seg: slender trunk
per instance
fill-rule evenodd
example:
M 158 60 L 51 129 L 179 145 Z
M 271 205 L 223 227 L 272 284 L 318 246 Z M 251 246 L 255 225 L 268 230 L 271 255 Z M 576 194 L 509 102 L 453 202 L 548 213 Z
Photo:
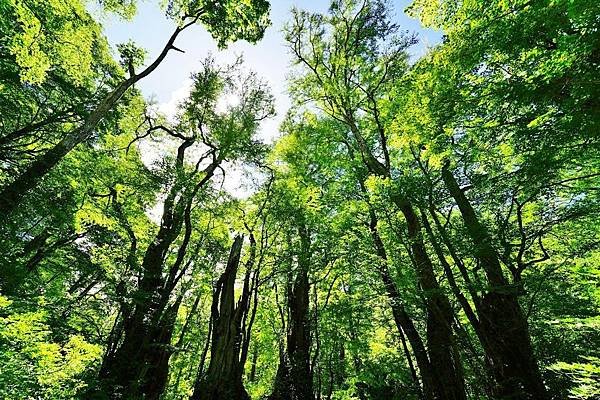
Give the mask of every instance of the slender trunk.
M 423 224 L 439 261 L 443 268 L 450 286 L 453 292 L 464 312 L 486 354 L 483 371 L 477 371 L 478 375 L 482 376 L 481 381 L 488 395 L 492 393 L 489 382 L 494 379 L 489 356 L 488 342 L 482 330 L 478 315 L 480 309 L 478 305 L 481 304 L 479 297 L 472 289 L 470 292 L 476 306 L 474 310 L 467 298 L 463 293 L 456 280 L 450 264 L 446 259 L 441 246 L 434 234 L 431 226 L 424 212 L 422 212 L 422 216 Z M 466 341 L 466 348 L 471 350 L 472 355 L 476 353 L 471 344 L 467 334 L 463 330 L 458 319 L 455 318 L 455 326 L 457 326 L 456 332 Z M 452 258 L 457 261 L 457 256 L 455 253 Z M 435 220 L 440 229 L 439 221 Z M 458 261 L 462 266 L 462 261 Z
M 254 347 L 252 355 L 251 368 L 249 379 L 250 382 L 255 382 L 256 380 L 256 373 L 258 357 L 258 347 Z
M 205 344 L 202 351 L 198 368 L 196 376 L 196 379 L 201 379 L 204 375 L 206 359 L 207 357 L 211 342 L 212 332 L 212 327 L 213 323 L 212 318 L 209 318 L 209 322 L 206 339 Z
M 417 374 L 412 358 L 410 351 L 408 347 L 404 333 L 402 330 L 399 330 L 399 333 L 402 345 L 402 348 L 408 363 L 410 372 L 411 372 L 411 376 L 415 390 L 419 399 L 421 400 L 425 399 L 423 393 L 419 384 L 419 380 Z
M 186 318 L 186 320 L 180 332 L 179 337 L 174 347 L 177 352 L 173 357 L 173 361 L 176 361 L 176 357 L 181 355 L 183 351 L 187 350 L 188 346 L 184 341 L 192 320 L 196 315 L 197 310 L 200 303 L 201 295 L 197 295 L 191 308 Z M 171 383 L 169 381 L 169 385 L 172 389 L 172 391 L 177 392 L 180 384 L 181 378 L 183 374 L 184 368 L 179 368 L 176 374 L 175 381 Z M 195 354 L 196 352 L 192 350 L 191 354 Z
M 369 227 L 375 248 L 377 254 L 381 260 L 379 268 L 379 273 L 385 286 L 386 292 L 389 298 L 395 323 L 400 335 L 406 335 L 415 355 L 416 362 L 420 372 L 422 381 L 424 399 L 431 400 L 435 398 L 435 389 L 438 385 L 437 379 L 422 339 L 412 320 L 406 311 L 397 288 L 389 272 L 387 253 L 379 234 L 377 227 L 377 217 L 373 210 L 370 210 L 370 223 Z
M 429 358 L 433 369 L 437 375 L 436 396 L 442 399 L 457 400 L 465 400 L 466 396 L 464 380 L 461 363 L 455 346 L 452 329 L 453 313 L 450 302 L 439 285 L 433 269 L 433 265 L 424 245 L 420 222 L 418 217 L 409 201 L 401 196 L 396 195 L 391 198 L 402 212 L 407 224 L 409 244 L 414 260 L 418 281 L 423 293 L 427 312 L 427 339 Z
M 463 309 L 467 318 L 471 324 L 478 337 L 481 338 L 480 330 L 480 323 L 470 303 L 458 285 L 451 267 L 444 255 L 443 251 L 436 238 L 425 214 L 422 212 L 422 218 L 425 229 L 428 234 L 430 242 L 438 258 L 438 260 L 442 266 L 447 279 L 454 295 Z
M 534 399 L 547 399 L 548 395 L 540 373 L 531 343 L 526 319 L 519 304 L 516 288 L 511 286 L 503 274 L 499 258 L 492 244 L 491 235 L 479 220 L 471 204 L 459 186 L 454 176 L 446 164 L 442 170 L 442 177 L 446 187 L 458 206 L 469 235 L 474 245 L 474 254 L 480 262 L 489 282 L 488 292 L 482 296 L 479 312 L 484 345 L 490 359 L 497 386 L 494 393 L 497 398 Z
M 327 396 L 327 400 L 331 400 L 332 394 L 333 394 L 334 380 L 334 373 L 331 356 L 329 356 L 328 361 L 328 385 Z M 321 387 L 319 387 L 319 396 L 320 398 Z M 319 377 L 319 386 L 321 386 L 320 382 L 321 380 Z M 320 378 L 320 373 L 319 376 Z
M 415 349 L 415 358 L 423 364 L 423 371 L 432 369 L 435 373 L 430 384 L 434 385 L 434 396 L 439 399 L 458 400 L 466 400 L 466 394 L 462 366 L 455 347 L 452 329 L 453 312 L 449 301 L 438 284 L 431 261 L 424 244 L 419 220 L 409 199 L 399 193 L 394 193 L 390 200 L 400 209 L 407 223 L 409 243 L 419 284 L 424 295 L 427 314 L 427 340 L 430 368 L 425 367 L 426 363 L 425 358 Z M 353 116 L 350 112 L 346 119 L 352 133 L 357 143 L 364 165 L 370 174 L 384 178 L 392 179 L 389 164 L 383 164 L 374 156 L 360 132 Z M 425 396 L 427 398 L 433 394 L 427 392 L 425 381 L 427 377 L 423 375 Z M 409 330 L 404 330 L 410 341 Z M 380 132 L 384 139 L 385 134 Z
M 344 342 L 339 342 L 338 344 L 340 348 L 337 372 L 335 375 L 335 383 L 337 387 L 341 387 L 346 380 L 346 367 L 345 369 L 346 364 L 345 359 L 346 361 L 346 352 Z
M 244 307 L 246 311 L 244 312 L 241 325 L 242 329 L 242 335 L 240 355 L 240 376 L 244 374 L 244 369 L 247 359 L 250 345 L 251 331 L 255 320 L 258 302 L 258 292 L 260 269 L 260 265 L 255 268 L 256 252 L 256 242 L 253 234 L 250 230 L 249 236 L 250 248 L 248 260 L 246 264 L 246 271 L 244 279 L 244 291 L 242 295 L 240 306 Z M 254 268 L 252 279 L 250 278 Z
M 427 313 L 427 351 L 413 322 L 403 307 L 400 295 L 390 275 L 387 260 L 387 254 L 377 228 L 378 221 L 374 210 L 370 208 L 370 222 L 369 226 L 378 256 L 384 261 L 379 270 L 391 303 L 393 315 L 399 332 L 406 334 L 413 350 L 423 383 L 423 395 L 425 399 L 434 399 L 465 400 L 466 396 L 462 369 L 453 338 L 452 327 L 453 314 L 449 301 L 440 288 L 435 276 L 432 264 L 424 245 L 419 221 L 410 203 L 405 199 L 395 195 L 392 199 L 402 212 L 407 222 L 410 245 L 415 262 L 415 268 L 421 289 L 424 294 Z M 361 180 L 362 191 L 367 192 Z
M 12 182 L 0 190 L 0 221 L 8 216 L 20 203 L 25 195 L 39 184 L 42 178 L 68 154 L 73 148 L 91 138 L 100 121 L 105 118 L 116 105 L 127 90 L 137 82 L 155 70 L 165 58 L 170 50 L 174 49 L 174 41 L 180 33 L 192 23 L 189 23 L 181 27 L 177 27 L 156 59 L 146 68 L 138 74 L 134 74 L 124 80 L 97 105 L 90 113 L 82 126 L 70 132 L 56 145 L 38 158 L 20 175 Z
M 349 311 L 348 322 L 350 323 L 347 327 L 351 343 L 355 343 L 359 340 L 356 332 L 355 327 L 359 325 L 359 321 L 356 321 L 352 307 Z M 359 375 L 362 371 L 362 362 L 355 352 L 351 353 L 352 362 L 354 367 L 355 375 Z M 366 400 L 367 398 L 365 391 L 364 383 L 359 381 L 356 385 L 357 393 L 359 400 Z M 346 295 L 351 295 L 352 291 L 352 286 L 345 284 L 341 287 Z

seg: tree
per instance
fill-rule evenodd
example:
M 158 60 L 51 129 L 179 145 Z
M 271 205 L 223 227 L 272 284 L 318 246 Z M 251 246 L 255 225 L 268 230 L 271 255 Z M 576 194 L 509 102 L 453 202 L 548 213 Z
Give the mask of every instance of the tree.
M 379 2 L 332 2 L 330 18 L 296 11 L 293 25 L 289 27 L 287 39 L 298 62 L 306 68 L 307 72 L 295 85 L 299 94 L 313 101 L 327 113 L 345 124 L 350 132 L 351 145 L 359 154 L 370 175 L 389 180 L 393 175 L 388 149 L 386 128 L 381 117 L 381 102 L 394 79 L 406 65 L 406 47 L 413 43 L 413 38 L 392 37 L 399 28 L 385 18 L 386 9 L 384 4 Z M 420 373 L 433 377 L 436 370 L 439 377 L 433 380 L 425 379 L 425 384 L 434 385 L 423 392 L 430 398 L 434 395 L 446 398 L 464 398 L 464 384 L 457 350 L 453 350 L 452 327 L 453 316 L 450 303 L 441 290 L 434 273 L 432 264 L 424 244 L 419 220 L 408 194 L 401 190 L 394 190 L 389 199 L 403 213 L 407 226 L 407 232 L 415 269 L 418 274 L 419 284 L 425 292 L 426 303 L 428 310 L 428 343 L 430 355 L 428 362 L 419 367 L 425 371 L 430 364 L 431 371 Z M 325 36 L 325 23 L 332 27 L 330 37 Z M 365 113 L 368 117 L 359 119 L 359 112 Z
M 168 361 L 172 352 L 169 347 L 181 296 L 171 302 L 171 295 L 189 266 L 185 261 L 193 230 L 192 209 L 198 197 L 208 184 L 223 161 L 237 159 L 257 159 L 261 152 L 260 145 L 252 141 L 258 122 L 272 114 L 271 98 L 263 84 L 251 74 L 244 78 L 232 75 L 238 72 L 238 63 L 222 71 L 208 58 L 202 71 L 194 75 L 194 86 L 188 99 L 182 104 L 179 121 L 172 127 L 156 124 L 152 117 L 148 118 L 147 135 L 158 131 L 179 142 L 174 163 L 171 168 L 172 182 L 165 197 L 160 226 L 156 235 L 146 250 L 140 265 L 141 275 L 136 289 L 132 296 L 131 311 L 124 315 L 122 332 L 114 338 L 114 350 L 106 355 L 100 373 L 104 389 L 115 396 L 143 396 L 157 399 L 164 390 L 168 375 Z M 229 107 L 224 114 L 217 111 L 217 101 L 225 92 L 238 95 L 239 104 Z M 188 165 L 186 154 L 198 142 L 205 153 Z M 176 251 L 177 257 L 172 261 L 168 258 L 170 251 Z M 181 243 L 175 242 L 182 233 Z
M 240 360 L 240 353 L 242 349 L 242 336 L 244 327 L 242 323 L 246 318 L 249 310 L 250 288 L 250 269 L 247 270 L 241 297 L 237 305 L 235 304 L 234 289 L 236 275 L 240 262 L 243 239 L 243 236 L 235 236 L 225 270 L 217 282 L 214 290 L 211 308 L 211 318 L 212 328 L 210 365 L 205 376 L 200 376 L 195 386 L 192 398 L 197 399 L 216 399 L 220 398 L 237 399 L 249 399 L 248 395 L 243 386 L 242 379 L 244 360 Z M 256 246 L 254 241 L 251 246 Z M 251 262 L 254 257 L 250 256 Z M 254 247 L 251 251 L 256 251 Z
M 543 399 L 547 395 L 530 341 L 527 324 L 517 298 L 524 293 L 523 272 L 551 258 L 543 242 L 547 230 L 566 219 L 579 218 L 585 213 L 586 201 L 560 210 L 545 201 L 550 192 L 567 199 L 569 195 L 555 193 L 556 182 L 564 179 L 593 179 L 594 174 L 574 172 L 570 163 L 584 155 L 595 140 L 584 133 L 597 118 L 593 110 L 585 107 L 586 122 L 573 118 L 572 101 L 586 103 L 590 87 L 582 92 L 572 89 L 564 80 L 575 82 L 588 76 L 588 66 L 593 58 L 586 45 L 574 52 L 562 46 L 576 37 L 587 43 L 587 35 L 571 24 L 582 26 L 592 23 L 580 9 L 563 4 L 546 7 L 545 2 L 504 4 L 494 3 L 484 9 L 476 5 L 453 6 L 449 3 L 437 10 L 431 7 L 434 2 L 415 2 L 410 10 L 428 25 L 446 28 L 446 42 L 415 67 L 411 90 L 402 93 L 410 99 L 397 115 L 406 134 L 402 140 L 428 178 L 435 197 L 440 198 L 435 187 L 436 175 L 440 176 L 453 202 L 458 206 L 462 221 L 473 244 L 471 252 L 486 273 L 488 282 L 483 297 L 471 295 L 481 322 L 479 334 L 497 382 L 496 396 L 526 396 Z M 523 211 L 532 206 L 547 210 L 536 217 L 546 222 L 527 226 Z M 585 137 L 561 134 L 567 125 Z M 496 214 L 496 221 L 490 233 L 488 216 Z M 503 268 L 508 271 L 512 279 L 505 278 Z M 500 38 L 507 36 L 513 38 L 509 43 Z M 509 349 L 522 349 L 514 356 Z M 531 40 L 533 31 L 542 33 Z M 556 57 L 567 54 L 562 63 Z M 502 309 L 502 316 L 492 314 Z M 469 24 L 462 22 L 471 17 Z
M 0 215 L 7 215 L 21 202 L 24 195 L 38 185 L 40 180 L 67 154 L 76 146 L 91 138 L 97 126 L 116 105 L 128 89 L 155 70 L 171 50 L 182 51 L 175 46 L 175 42 L 180 33 L 199 22 L 206 26 L 211 33 L 218 38 L 219 45 L 223 46 L 230 41 L 240 39 L 255 41 L 260 39 L 268 21 L 265 16 L 269 6 L 267 2 L 262 0 L 256 0 L 239 7 L 234 1 L 201 3 L 172 2 L 168 4 L 169 13 L 176 21 L 178 25 L 155 60 L 137 73 L 136 68 L 141 63 L 140 52 L 130 46 L 121 46 L 124 66 L 130 76 L 115 84 L 114 88 L 103 97 L 99 101 L 80 126 L 68 131 L 57 144 L 35 159 L 19 176 L 3 187 L 0 193 Z
M 192 88 L 173 116 L 164 116 L 132 86 L 113 99 L 110 94 L 143 71 L 144 51 L 131 43 L 119 44 L 120 62 L 113 61 L 100 28 L 78 0 L 10 0 L 0 5 L 0 182 L 5 188 L 58 145 L 77 136 L 108 97 L 112 100 L 86 136 L 40 177 L 0 226 L 0 398 L 225 399 L 403 400 L 596 398 L 600 342 L 600 251 L 598 141 L 598 5 L 589 1 L 515 1 L 467 2 L 415 0 L 406 12 L 444 33 L 443 41 L 417 59 L 407 55 L 417 38 L 394 25 L 392 10 L 383 1 L 334 0 L 326 13 L 293 10 L 285 32 L 292 62 L 288 89 L 293 102 L 272 145 L 258 140 L 262 122 L 274 114 L 274 100 L 265 84 L 240 61 L 221 67 L 210 57 L 192 77 Z M 183 27 L 195 21 L 204 24 L 221 46 L 241 36 L 258 41 L 266 23 L 266 2 L 192 2 L 175 0 L 165 2 L 166 13 Z M 93 7 L 128 18 L 135 12 L 134 0 L 103 0 Z M 234 176 L 252 189 L 248 198 L 240 198 L 223 187 Z M 164 51 L 177 50 L 173 41 Z

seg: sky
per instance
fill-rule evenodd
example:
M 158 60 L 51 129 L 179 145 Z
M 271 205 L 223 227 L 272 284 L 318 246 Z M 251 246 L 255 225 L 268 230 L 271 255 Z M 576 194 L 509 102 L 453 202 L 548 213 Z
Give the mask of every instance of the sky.
M 272 24 L 266 31 L 263 39 L 254 45 L 241 41 L 231 44 L 224 50 L 219 50 L 210 35 L 200 26 L 195 26 L 183 32 L 178 38 L 175 45 L 186 53 L 172 51 L 157 69 L 139 83 L 138 87 L 147 99 L 152 98 L 159 105 L 159 109 L 169 115 L 174 114 L 177 103 L 185 97 L 189 90 L 191 73 L 200 69 L 200 61 L 211 54 L 218 63 L 228 64 L 242 54 L 245 67 L 254 71 L 270 85 L 275 101 L 276 117 L 263 123 L 259 136 L 270 142 L 278 136 L 278 127 L 290 105 L 289 97 L 286 92 L 286 74 L 292 60 L 284 43 L 282 29 L 290 15 L 290 10 L 294 7 L 315 12 L 327 12 L 330 0 L 271 0 L 270 16 Z M 149 0 L 139 0 L 138 11 L 133 21 L 124 21 L 116 17 L 104 16 L 100 18 L 107 37 L 112 46 L 132 40 L 147 51 L 147 62 L 152 61 L 162 49 L 175 27 L 174 23 L 168 19 L 159 7 L 159 1 Z M 407 16 L 403 11 L 410 4 L 410 0 L 395 0 L 391 2 L 394 12 L 394 20 L 405 30 L 416 33 L 421 41 L 410 50 L 412 58 L 416 59 L 441 40 L 441 33 L 423 28 L 418 21 Z M 234 173 L 227 185 L 235 191 L 241 177 Z

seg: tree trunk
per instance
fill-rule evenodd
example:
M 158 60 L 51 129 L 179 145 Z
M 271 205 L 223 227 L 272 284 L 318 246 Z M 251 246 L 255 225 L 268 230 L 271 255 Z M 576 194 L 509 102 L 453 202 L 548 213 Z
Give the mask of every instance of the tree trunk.
M 311 259 L 310 238 L 309 233 L 305 225 L 301 223 L 298 229 L 301 244 L 298 259 L 298 269 L 291 292 L 288 305 L 290 313 L 289 330 L 287 338 L 287 352 L 280 355 L 280 362 L 275 380 L 273 393 L 270 397 L 271 400 L 309 400 L 314 399 L 312 375 L 310 364 L 310 350 L 309 297 L 310 286 L 308 276 Z
M 482 331 L 478 315 L 481 302 L 479 297 L 473 289 L 470 290 L 477 313 L 476 313 L 456 281 L 451 266 L 446 259 L 442 249 L 436 238 L 424 212 L 422 212 L 422 220 L 438 259 L 443 268 L 449 284 L 452 289 L 454 296 L 456 297 L 464 312 L 486 354 L 483 374 L 477 371 L 482 377 L 481 382 L 487 394 L 492 396 L 490 381 L 494 379 L 494 375 L 490 367 L 490 362 L 488 354 L 488 342 Z M 473 354 L 476 353 L 471 345 L 467 334 L 462 329 L 458 320 L 456 320 L 457 332 L 464 339 L 468 349 L 471 349 Z M 457 255 L 453 255 L 453 259 L 457 260 Z M 441 224 L 437 226 L 441 228 Z
M 424 398 L 423 392 L 420 387 L 417 372 L 414 365 L 410 351 L 407 345 L 406 339 L 403 331 L 399 329 L 400 340 L 401 338 L 402 349 L 405 355 L 411 373 L 411 377 L 413 381 L 414 388 L 418 398 L 421 400 L 425 399 Z
M 427 314 L 427 341 L 429 357 L 432 368 L 437 376 L 436 395 L 439 399 L 458 400 L 466 400 L 466 396 L 462 366 L 455 347 L 452 329 L 453 313 L 450 302 L 439 285 L 433 269 L 433 265 L 424 245 L 420 221 L 410 202 L 401 196 L 395 195 L 392 199 L 404 216 L 407 224 L 409 244 L 412 254 L 419 283 L 424 296 Z
M 172 244 L 180 234 L 184 225 L 189 228 L 190 220 L 185 218 L 194 196 L 181 194 L 181 185 L 176 181 L 165 200 L 160 228 L 153 241 L 147 248 L 141 265 L 142 275 L 134 298 L 133 310 L 128 318 L 124 319 L 120 344 L 103 362 L 99 375 L 102 390 L 108 393 L 113 398 L 125 397 L 130 398 L 158 399 L 164 390 L 167 382 L 169 359 L 172 353 L 171 342 L 175 319 L 181 298 L 171 306 L 168 305 L 174 285 L 167 285 L 167 276 L 164 272 L 164 265 Z M 213 175 L 214 163 L 205 169 L 205 176 L 201 182 L 207 181 Z M 187 141 L 180 145 L 179 152 L 181 154 L 192 144 Z M 177 268 L 183 260 L 178 258 L 171 269 Z M 179 250 L 184 250 L 188 242 L 184 240 Z M 182 167 L 183 159 L 182 155 L 178 160 L 178 166 Z
M 378 269 L 389 298 L 395 323 L 400 335 L 406 335 L 415 355 L 416 362 L 420 372 L 422 381 L 424 398 L 428 400 L 434 399 L 438 382 L 423 341 L 412 320 L 406 311 L 395 283 L 394 283 L 389 271 L 387 253 L 379 234 L 377 226 L 377 216 L 371 208 L 370 213 L 370 223 L 369 227 L 374 244 L 376 252 L 382 262 Z
M 479 220 L 472 206 L 446 164 L 442 170 L 442 177 L 446 187 L 458 206 L 469 235 L 474 245 L 474 254 L 481 263 L 489 283 L 489 291 L 483 295 L 479 309 L 481 330 L 484 340 L 483 346 L 486 350 L 496 382 L 495 397 L 502 399 L 547 399 L 548 397 L 533 351 L 528 330 L 528 324 L 519 304 L 516 287 L 511 286 L 503 274 L 499 258 L 492 244 L 492 239 L 488 231 Z
M 159 246 L 151 246 L 148 250 L 142 266 L 144 272 L 133 311 L 130 317 L 125 319 L 123 325 L 123 339 L 121 343 L 115 350 L 103 363 L 99 376 L 105 390 L 111 398 L 152 399 L 158 399 L 164 390 L 167 382 L 168 374 L 168 362 L 172 353 L 171 344 L 171 339 L 180 299 L 169 307 L 163 297 L 167 297 L 171 294 L 161 291 L 163 280 L 161 274 L 163 260 L 156 254 L 165 244 L 161 242 Z
M 258 347 L 254 347 L 252 355 L 251 368 L 249 379 L 250 382 L 255 382 L 256 380 L 256 373 L 258 358 Z
M 435 372 L 433 377 L 434 393 L 435 398 L 453 400 L 466 400 L 466 394 L 462 366 L 455 347 L 452 329 L 453 314 L 450 302 L 440 287 L 435 276 L 432 263 L 429 257 L 424 244 L 419 220 L 409 199 L 399 193 L 393 193 L 390 199 L 401 211 L 407 223 L 409 244 L 419 284 L 424 296 L 427 315 L 427 345 L 431 369 Z M 384 178 L 391 179 L 390 165 L 381 163 L 372 153 L 361 134 L 351 113 L 347 118 L 347 122 L 359 148 L 363 163 L 370 174 Z M 414 348 L 416 361 L 425 364 L 425 358 L 419 354 L 419 350 Z M 410 342 L 410 331 L 404 330 Z M 424 382 L 424 389 L 426 392 L 425 382 L 426 376 L 423 376 Z M 432 394 L 424 393 L 426 398 Z M 362 190 L 366 191 L 361 181 Z M 398 316 L 402 317 L 402 313 L 398 312 Z M 430 370 L 424 366 L 422 370 Z
M 243 400 L 250 399 L 242 383 L 243 365 L 240 359 L 243 331 L 242 321 L 244 316 L 248 311 L 248 279 L 245 279 L 242 297 L 236 307 L 235 290 L 235 282 L 240 261 L 243 237 L 237 235 L 232 246 L 226 268 L 217 283 L 213 298 L 211 313 L 213 328 L 211 343 L 211 356 L 209 366 L 206 374 L 198 377 L 191 400 Z M 249 277 L 248 271 L 245 277 Z

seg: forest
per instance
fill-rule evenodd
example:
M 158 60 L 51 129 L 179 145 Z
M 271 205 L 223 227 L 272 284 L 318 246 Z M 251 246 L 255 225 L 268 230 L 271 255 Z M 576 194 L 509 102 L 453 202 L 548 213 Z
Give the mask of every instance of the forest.
M 407 6 L 384 0 L 331 0 L 324 12 L 292 7 L 283 26 L 273 26 L 267 0 L 164 0 L 158 3 L 174 29 L 159 41 L 160 53 L 151 56 L 133 41 L 111 46 L 98 15 L 130 21 L 140 5 L 134 0 L 0 0 L 0 399 L 335 400 L 600 399 L 600 2 L 596 0 L 411 0 Z M 224 64 L 211 54 L 197 64 L 189 91 L 169 116 L 138 88 L 162 64 L 183 54 L 177 39 L 199 25 L 220 49 L 240 40 L 258 44 L 269 29 L 281 29 L 289 59 L 286 87 L 291 101 L 273 140 L 265 140 L 261 129 L 279 110 L 272 88 L 242 57 Z M 424 27 L 442 32 L 443 38 L 417 58 L 410 55 L 420 36 L 394 21 L 396 13 L 405 13 Z M 248 195 L 239 196 L 223 187 L 226 177 L 246 182 Z

